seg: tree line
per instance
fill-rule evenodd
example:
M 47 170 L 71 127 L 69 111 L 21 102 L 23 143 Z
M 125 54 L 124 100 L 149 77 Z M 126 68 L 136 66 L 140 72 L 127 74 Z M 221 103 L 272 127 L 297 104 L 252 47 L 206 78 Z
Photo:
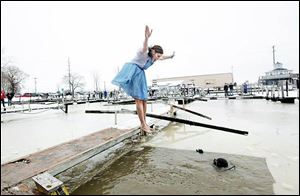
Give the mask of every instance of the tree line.
M 1 49 L 1 90 L 3 90 L 6 92 L 10 92 L 14 94 L 20 93 L 24 87 L 24 84 L 26 80 L 29 76 L 30 75 L 26 73 L 17 66 L 15 65 L 14 64 L 13 60 L 4 55 L 3 49 Z M 76 73 L 67 73 L 69 74 L 65 74 L 62 78 L 64 84 L 69 87 L 69 90 L 72 95 L 73 98 L 76 90 L 81 89 L 85 86 L 84 77 Z M 94 82 L 96 86 L 96 90 L 98 87 L 99 79 L 98 75 L 94 75 Z

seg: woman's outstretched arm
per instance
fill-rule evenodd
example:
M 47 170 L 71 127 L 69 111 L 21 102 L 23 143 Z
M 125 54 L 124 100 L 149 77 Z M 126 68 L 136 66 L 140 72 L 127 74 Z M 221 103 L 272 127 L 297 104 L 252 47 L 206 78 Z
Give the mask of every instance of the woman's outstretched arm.
M 159 58 L 159 60 L 164 60 L 173 58 L 175 56 L 175 52 L 174 50 L 172 55 L 164 55 Z
M 151 31 L 150 31 L 148 26 L 146 24 L 145 31 L 145 39 L 143 45 L 143 53 L 146 53 L 148 50 L 148 40 L 152 33 L 152 28 L 151 30 Z

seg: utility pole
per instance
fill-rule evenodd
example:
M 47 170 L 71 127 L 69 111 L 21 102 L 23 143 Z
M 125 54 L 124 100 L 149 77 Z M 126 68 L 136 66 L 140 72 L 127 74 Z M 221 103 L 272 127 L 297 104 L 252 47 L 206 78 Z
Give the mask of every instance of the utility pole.
M 273 65 L 275 65 L 275 46 L 273 44 L 272 49 L 273 47 Z
M 120 92 L 121 91 L 121 87 L 119 85 L 118 91 Z M 120 72 L 119 69 L 119 65 L 117 68 L 118 74 Z
M 37 87 L 36 89 L 37 84 L 37 80 L 36 82 L 37 78 L 36 77 L 34 78 L 35 82 L 35 95 L 37 92 Z
M 68 70 L 69 84 L 69 89 L 71 93 L 71 79 L 70 66 L 70 60 L 68 56 Z
M 232 78 L 232 84 L 234 82 L 233 77 L 233 65 L 231 66 Z

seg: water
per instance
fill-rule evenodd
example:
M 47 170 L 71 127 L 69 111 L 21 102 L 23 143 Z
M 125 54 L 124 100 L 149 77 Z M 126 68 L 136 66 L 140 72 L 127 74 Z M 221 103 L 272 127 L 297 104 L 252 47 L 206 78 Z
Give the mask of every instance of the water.
M 266 158 L 267 164 L 275 180 L 274 187 L 275 194 L 299 194 L 299 101 L 297 100 L 295 104 L 285 104 L 263 100 L 217 100 L 206 102 L 195 102 L 188 105 L 188 108 L 212 117 L 212 120 L 206 120 L 182 111 L 178 116 L 192 120 L 199 120 L 204 123 L 211 123 L 217 125 L 248 131 L 249 135 L 245 136 L 209 129 L 185 125 L 180 125 L 176 124 L 168 129 L 149 143 L 153 146 L 165 147 L 179 149 L 192 149 L 201 148 L 206 151 L 246 155 Z
M 194 151 L 172 149 L 157 147 L 144 147 L 144 148 L 131 151 L 116 161 L 108 168 L 103 172 L 96 175 L 87 183 L 76 190 L 72 195 L 101 195 L 105 194 L 152 195 L 162 194 L 171 195 L 183 195 L 232 194 L 250 194 L 265 195 L 274 194 L 272 189 L 273 179 L 266 167 L 265 159 L 260 158 L 212 153 L 205 152 L 204 154 L 200 154 Z M 228 170 L 217 170 L 212 165 L 213 157 L 219 157 L 219 156 L 227 158 L 236 165 L 236 169 Z
M 294 104 L 285 104 L 263 100 L 210 100 L 206 102 L 198 101 L 189 104 L 185 107 L 211 117 L 212 121 L 181 111 L 177 111 L 178 117 L 190 120 L 247 131 L 250 132 L 248 136 L 241 135 L 210 129 L 174 123 L 166 129 L 159 133 L 144 145 L 156 148 L 167 148 L 176 151 L 186 150 L 192 152 L 199 148 L 207 152 L 214 152 L 263 158 L 274 180 L 273 188 L 274 194 L 299 194 L 299 103 L 298 99 Z M 70 106 L 68 115 L 59 110 L 53 110 L 35 114 L 7 114 L 1 115 L 1 159 L 1 163 L 65 142 L 109 127 L 114 126 L 114 116 L 110 114 L 84 114 L 85 109 L 119 109 L 120 107 L 128 109 L 135 109 L 135 105 L 117 106 L 105 106 L 101 103 Z M 128 114 L 118 114 L 118 127 L 134 127 L 140 125 L 137 116 Z M 115 170 L 116 175 L 124 174 L 124 178 L 115 177 L 118 182 L 124 182 L 124 187 L 128 186 L 134 188 L 134 186 L 126 183 L 125 176 L 129 176 L 130 170 L 125 175 L 121 168 L 128 168 L 134 163 L 124 162 L 122 166 Z M 153 104 L 153 111 L 158 114 L 166 111 L 169 107 L 163 104 Z M 117 191 L 109 181 L 114 181 L 108 178 L 107 186 L 111 187 L 110 192 Z M 99 187 L 103 186 L 97 180 L 92 182 Z M 163 195 L 165 189 L 155 186 Z M 149 160 L 154 155 L 148 152 Z M 166 190 L 172 191 L 173 185 Z M 190 167 L 186 172 L 193 171 Z M 88 191 L 84 186 L 82 191 Z M 148 105 L 148 112 L 152 107 Z M 162 175 L 160 179 L 165 179 Z M 147 171 L 151 174 L 152 170 Z
M 213 152 L 255 157 L 264 159 L 267 167 L 275 181 L 272 185 L 275 194 L 299 194 L 299 102 L 297 99 L 295 104 L 283 104 L 279 102 L 275 102 L 263 100 L 211 100 L 207 102 L 199 101 L 186 105 L 186 108 L 196 111 L 211 117 L 212 120 L 205 119 L 188 113 L 183 111 L 177 111 L 178 117 L 210 124 L 248 131 L 250 135 L 246 136 L 210 129 L 174 123 L 162 132 L 158 133 L 157 135 L 144 145 L 153 147 L 154 149 L 162 148 L 176 150 L 174 151 L 187 150 L 192 153 L 197 149 L 202 149 L 206 152 Z M 145 156 L 140 155 L 138 160 L 134 159 L 130 162 L 122 160 L 115 162 L 121 167 L 112 166 L 109 172 L 112 176 L 104 176 L 108 173 L 100 174 L 88 183 L 73 193 L 79 193 L 128 194 L 126 193 L 139 194 L 131 190 L 137 187 L 131 183 L 136 181 L 125 180 L 129 177 L 140 179 L 141 175 L 137 175 L 136 171 L 129 169 L 135 165 L 141 167 L 138 171 L 143 171 L 144 160 L 155 160 L 153 153 L 145 153 Z M 155 184 L 150 186 L 146 179 L 147 175 L 153 176 L 153 173 L 159 176 L 154 179 L 162 181 L 168 179 L 149 169 L 146 163 L 142 180 L 146 185 L 137 186 L 139 190 L 146 194 L 181 194 L 200 194 L 199 190 L 193 189 L 192 190 L 184 188 L 180 189 L 173 186 L 171 181 L 167 186 L 162 186 Z M 231 187 L 221 184 L 218 188 L 223 190 L 224 193 L 239 193 L 239 187 L 234 191 Z M 260 191 L 266 191 L 270 194 L 268 186 L 262 187 L 258 187 L 259 192 L 243 191 L 251 194 L 266 194 Z M 260 161 L 253 162 L 254 171 L 258 170 L 262 168 Z M 254 189 L 258 186 L 254 184 L 245 187 L 245 189 Z M 152 187 L 153 192 L 142 191 L 143 189 Z M 241 178 L 246 179 L 248 174 L 241 172 Z M 172 160 L 173 154 L 164 154 Z M 212 193 L 219 193 L 211 186 Z M 193 168 L 187 168 L 188 172 L 192 172 Z M 209 194 L 209 187 L 205 193 Z M 117 192 L 126 190 L 129 192 Z

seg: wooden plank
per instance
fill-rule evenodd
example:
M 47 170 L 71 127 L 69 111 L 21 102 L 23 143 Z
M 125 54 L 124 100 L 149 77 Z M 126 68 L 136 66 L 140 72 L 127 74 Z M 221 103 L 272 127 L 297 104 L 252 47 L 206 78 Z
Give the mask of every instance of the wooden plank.
M 13 186 L 21 182 L 42 172 L 46 171 L 52 175 L 56 175 L 75 165 L 92 157 L 99 153 L 112 147 L 126 139 L 129 138 L 138 133 L 140 133 L 139 127 L 131 129 L 114 129 L 110 128 L 102 130 L 80 138 L 64 143 L 52 147 L 32 154 L 21 157 L 21 160 L 28 160 L 31 162 L 26 162 L 12 161 L 5 163 L 1 165 L 1 188 L 5 188 Z
M 212 119 L 212 118 L 202 114 L 188 109 L 181 107 L 171 104 L 168 104 L 171 106 L 181 110 L 186 111 L 193 114 L 200 116 L 204 118 L 206 118 L 210 120 Z
M 244 135 L 248 135 L 248 132 L 229 128 L 225 127 L 218 126 L 207 124 L 197 122 L 183 119 L 170 117 L 166 116 L 158 115 L 154 114 L 146 113 L 146 116 L 154 118 L 157 118 L 162 120 L 166 120 L 174 122 L 182 123 L 190 125 L 204 127 L 212 129 L 220 130 L 222 131 L 234 133 Z M 110 114 L 119 113 L 125 113 L 138 114 L 136 113 L 138 112 L 125 109 L 120 110 L 122 111 L 116 110 L 115 111 L 109 110 L 86 110 L 85 113 L 112 113 Z

